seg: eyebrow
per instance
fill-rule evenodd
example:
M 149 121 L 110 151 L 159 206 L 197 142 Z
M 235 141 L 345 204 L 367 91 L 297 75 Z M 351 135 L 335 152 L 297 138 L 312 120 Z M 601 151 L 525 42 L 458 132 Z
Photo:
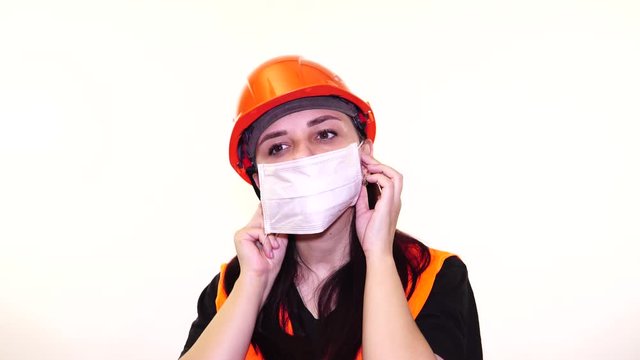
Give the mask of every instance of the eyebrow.
M 274 131 L 276 132 L 271 132 L 266 134 L 261 138 L 256 147 L 259 147 L 261 144 L 270 139 L 282 136 L 287 134 L 287 131 Z
M 341 121 L 341 119 L 335 116 L 331 115 L 322 115 L 307 122 L 307 127 L 312 127 L 322 123 L 328 120 L 336 120 Z M 256 147 L 260 146 L 261 144 L 270 139 L 276 138 L 282 136 L 287 135 L 287 130 L 280 130 L 265 134 L 259 141 Z
M 319 124 L 328 120 L 336 120 L 341 121 L 341 119 L 335 116 L 331 115 L 323 115 L 318 117 L 307 122 L 307 127 L 310 127 L 315 126 Z

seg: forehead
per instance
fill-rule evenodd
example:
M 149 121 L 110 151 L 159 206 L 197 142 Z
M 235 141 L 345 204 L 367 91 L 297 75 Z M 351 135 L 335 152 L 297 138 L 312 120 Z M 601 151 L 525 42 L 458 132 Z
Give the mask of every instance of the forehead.
M 261 135 L 261 136 L 269 132 L 276 131 L 283 131 L 292 130 L 300 128 L 306 128 L 315 125 L 313 120 L 325 119 L 334 120 L 332 121 L 339 120 L 342 124 L 349 122 L 350 118 L 345 114 L 337 110 L 319 109 L 310 109 L 292 113 L 282 117 L 274 122 L 265 129 Z

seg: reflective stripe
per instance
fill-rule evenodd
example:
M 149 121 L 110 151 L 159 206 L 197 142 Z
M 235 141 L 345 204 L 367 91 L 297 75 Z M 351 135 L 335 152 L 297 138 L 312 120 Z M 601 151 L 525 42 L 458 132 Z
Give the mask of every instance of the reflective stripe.
M 418 278 L 413 294 L 408 301 L 408 305 L 413 318 L 416 319 L 425 304 L 432 289 L 437 275 L 441 269 L 445 260 L 450 257 L 455 255 L 450 253 L 429 248 L 430 260 L 428 267 Z M 218 311 L 226 300 L 228 295 L 224 289 L 224 279 L 227 264 L 223 264 L 221 267 L 216 300 L 216 310 Z M 245 360 L 265 360 L 254 347 L 250 344 Z M 293 329 L 290 320 L 285 314 L 286 321 L 285 324 L 281 324 L 287 334 L 293 335 Z M 356 356 L 355 360 L 362 360 L 362 346 Z M 286 310 L 281 309 L 281 313 Z
M 432 289 L 436 276 L 441 269 L 445 260 L 454 255 L 450 253 L 429 248 L 430 258 L 429 266 L 425 270 L 418 278 L 417 284 L 411 297 L 408 301 L 408 304 L 413 318 L 416 319 L 423 307 Z
M 222 305 L 226 300 L 228 296 L 224 288 L 224 279 L 226 274 L 226 270 L 227 264 L 223 264 L 222 266 L 221 264 L 220 274 L 215 304 L 216 306 L 216 311 L 220 311 L 219 310 L 222 306 Z

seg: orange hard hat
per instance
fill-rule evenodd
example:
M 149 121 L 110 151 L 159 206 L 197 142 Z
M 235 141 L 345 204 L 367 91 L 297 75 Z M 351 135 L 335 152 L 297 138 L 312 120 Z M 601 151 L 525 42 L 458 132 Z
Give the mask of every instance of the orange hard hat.
M 324 96 L 331 96 L 341 98 L 351 103 L 357 107 L 359 120 L 367 138 L 374 140 L 376 131 L 374 115 L 368 103 L 353 95 L 340 78 L 325 67 L 297 56 L 283 56 L 269 60 L 261 65 L 249 75 L 240 97 L 234 126 L 229 143 L 229 157 L 231 165 L 244 180 L 251 184 L 250 174 L 246 170 L 253 165 L 242 148 L 242 138 L 244 131 L 265 113 L 285 103 L 300 99 Z

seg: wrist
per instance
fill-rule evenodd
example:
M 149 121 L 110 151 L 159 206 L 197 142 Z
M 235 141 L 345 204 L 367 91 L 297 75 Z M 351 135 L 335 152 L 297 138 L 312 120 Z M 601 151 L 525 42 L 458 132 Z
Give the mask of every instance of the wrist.
M 257 300 L 260 308 L 263 306 L 273 285 L 273 280 L 267 276 L 257 275 L 246 275 L 244 276 L 240 275 L 233 289 L 240 284 L 241 290 L 246 295 L 244 296 L 249 296 Z
M 388 266 L 393 265 L 391 266 L 395 267 L 395 261 L 393 257 L 393 254 L 391 250 L 387 251 L 381 250 L 370 250 L 365 252 L 365 256 L 367 268 L 371 267 Z
M 245 292 L 250 293 L 253 295 L 257 294 L 262 295 L 267 284 L 268 280 L 266 276 L 255 275 L 251 274 L 243 274 L 241 273 L 235 283 L 234 288 L 238 288 Z
M 394 235 L 377 236 L 373 236 L 373 234 L 364 234 L 365 237 L 362 242 L 363 251 L 367 259 L 373 259 L 389 257 L 393 257 L 393 253 Z

